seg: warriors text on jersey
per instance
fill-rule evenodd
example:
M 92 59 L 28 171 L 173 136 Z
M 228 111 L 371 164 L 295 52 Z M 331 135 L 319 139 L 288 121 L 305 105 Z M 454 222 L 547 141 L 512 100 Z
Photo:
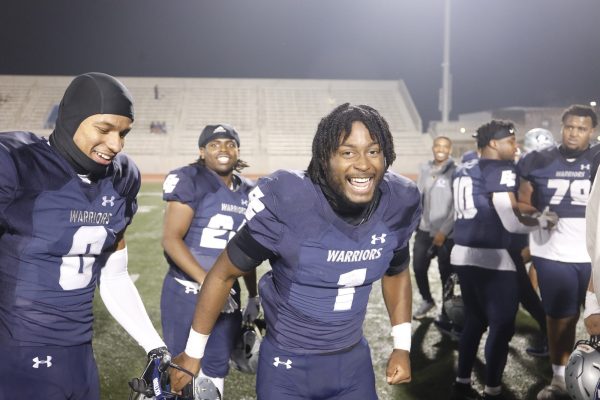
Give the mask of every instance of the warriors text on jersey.
M 557 147 L 532 152 L 525 155 L 518 164 L 518 174 L 524 179 L 530 182 L 533 188 L 532 205 L 540 211 L 548 208 L 558 214 L 559 220 L 556 228 L 550 231 L 542 230 L 532 233 L 530 237 L 530 249 L 532 255 L 558 261 L 579 263 L 590 261 L 585 245 L 585 210 L 591 186 L 591 169 L 595 155 L 600 151 L 600 147 L 596 146 L 588 149 L 577 158 L 567 159 L 562 155 Z
M 483 159 L 474 159 L 460 165 L 455 173 L 453 183 L 456 219 L 454 229 L 454 235 L 455 245 L 452 251 L 451 260 L 453 265 L 468 265 L 497 270 L 515 270 L 515 265 L 508 250 L 511 244 L 512 234 L 505 229 L 492 203 L 492 194 L 496 192 L 515 192 L 518 186 L 514 163 L 510 161 Z
M 101 270 L 116 244 L 117 236 L 130 222 L 137 208 L 136 198 L 140 185 L 139 170 L 126 155 L 120 154 L 115 158 L 107 176 L 93 182 L 79 177 L 70 166 L 45 140 L 27 132 L 0 133 L 0 343 L 16 345 L 48 345 L 69 346 L 92 342 L 92 300 Z
M 395 251 L 405 248 L 420 219 L 420 196 L 414 184 L 406 179 L 390 172 L 386 173 L 380 186 L 381 194 L 379 205 L 367 221 L 358 225 L 350 225 L 335 214 L 318 186 L 311 181 L 305 173 L 285 171 L 279 171 L 267 178 L 263 178 L 250 194 L 250 204 L 246 215 L 250 232 L 255 240 L 276 255 L 271 261 L 272 270 L 262 278 L 259 286 L 266 319 L 269 327 L 268 336 L 280 347 L 299 353 L 324 353 L 348 348 L 358 343 L 362 336 L 362 327 L 372 283 L 381 278 L 389 267 Z

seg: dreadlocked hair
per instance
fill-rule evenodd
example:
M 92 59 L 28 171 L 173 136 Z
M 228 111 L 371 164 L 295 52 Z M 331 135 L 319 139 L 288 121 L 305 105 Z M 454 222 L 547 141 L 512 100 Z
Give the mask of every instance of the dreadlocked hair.
M 248 163 L 240 159 L 238 159 L 234 167 L 234 170 L 239 173 L 245 168 L 249 167 Z M 189 165 L 196 165 L 205 166 L 205 160 L 200 157 L 195 161 Z
M 350 135 L 353 122 L 360 121 L 366 126 L 373 140 L 379 144 L 384 156 L 386 169 L 393 163 L 396 157 L 392 136 L 387 121 L 373 108 L 366 105 L 352 105 L 346 103 L 337 107 L 329 114 L 321 119 L 312 143 L 312 157 L 307 170 L 310 179 L 315 183 L 327 181 L 329 171 L 329 161 L 331 156 Z

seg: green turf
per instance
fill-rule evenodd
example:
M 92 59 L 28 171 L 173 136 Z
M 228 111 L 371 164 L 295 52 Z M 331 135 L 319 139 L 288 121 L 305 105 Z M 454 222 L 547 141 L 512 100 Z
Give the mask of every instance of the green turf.
M 415 400 L 446 399 L 453 380 L 457 357 L 457 344 L 439 333 L 433 325 L 431 318 L 413 322 L 413 347 L 411 353 L 413 381 L 409 384 L 391 387 L 385 383 L 385 367 L 391 346 L 388 318 L 381 297 L 381 287 L 377 283 L 373 288 L 365 325 L 365 333 L 370 343 L 376 374 L 378 392 L 381 400 L 394 399 Z M 163 205 L 160 195 L 160 183 L 143 184 L 139 201 L 140 209 L 127 233 L 130 274 L 140 274 L 136 284 L 148 311 L 156 327 L 160 328 L 160 292 L 166 268 L 160 241 L 162 227 Z M 98 362 L 101 382 L 102 399 L 127 399 L 129 391 L 126 381 L 140 374 L 145 364 L 145 353 L 110 316 L 97 295 L 95 304 L 94 347 Z M 509 358 L 504 375 L 504 386 L 509 399 L 529 400 L 534 399 L 537 392 L 550 377 L 551 369 L 548 359 L 538 359 L 530 357 L 524 351 L 537 326 L 527 314 L 520 311 L 517 317 L 517 332 L 511 343 Z M 227 400 L 245 400 L 254 399 L 254 377 L 233 371 L 226 380 L 225 393 Z M 482 390 L 483 350 L 480 346 L 479 359 L 474 372 L 475 386 Z M 441 290 L 438 281 L 437 266 L 432 265 L 430 276 L 434 297 L 439 298 Z M 578 338 L 586 337 L 581 322 L 578 326 Z M 258 270 L 264 272 L 267 267 L 263 266 Z

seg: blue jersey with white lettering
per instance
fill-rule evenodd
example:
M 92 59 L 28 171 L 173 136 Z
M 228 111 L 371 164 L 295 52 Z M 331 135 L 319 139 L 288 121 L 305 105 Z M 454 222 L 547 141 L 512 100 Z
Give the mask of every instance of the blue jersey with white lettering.
M 510 161 L 483 159 L 474 159 L 460 165 L 455 172 L 453 182 L 455 208 L 456 218 L 454 230 L 454 239 L 456 244 L 461 246 L 490 249 L 508 249 L 511 242 L 511 234 L 504 228 L 498 215 L 492 203 L 492 192 L 515 192 L 518 186 L 514 163 Z
M 273 269 L 262 278 L 259 285 L 269 336 L 279 347 L 299 353 L 325 353 L 348 348 L 358 343 L 362 336 L 362 327 L 372 283 L 381 278 L 389 267 L 395 251 L 406 246 L 419 221 L 421 213 L 420 196 L 415 184 L 407 179 L 390 172 L 386 173 L 380 186 L 381 194 L 379 205 L 367 221 L 357 226 L 349 224 L 335 214 L 318 185 L 314 184 L 304 172 L 279 171 L 260 180 L 258 185 L 250 194 L 250 204 L 247 212 L 248 228 L 254 239 L 276 255 L 270 260 Z
M 541 211 L 547 207 L 558 214 L 559 218 L 585 218 L 585 209 L 591 186 L 591 169 L 594 157 L 600 150 L 599 146 L 590 148 L 578 157 L 573 159 L 567 159 L 562 155 L 557 147 L 552 147 L 544 150 L 531 152 L 525 155 L 519 162 L 517 166 L 519 175 L 531 183 L 533 188 L 532 205 Z
M 107 176 L 94 182 L 79 177 L 72 168 L 47 141 L 27 132 L 0 133 L 0 224 L 2 232 L 0 238 L 0 342 L 12 345 L 47 345 L 70 346 L 91 342 L 92 336 L 92 301 L 101 270 L 117 241 L 117 236 L 130 222 L 137 208 L 136 198 L 140 185 L 140 176 L 137 167 L 122 153 L 115 158 Z
M 591 174 L 600 150 L 600 146 L 594 146 L 589 148 L 577 157 L 573 158 L 566 158 L 560 151 L 558 147 L 553 147 L 539 151 L 534 151 L 527 154 L 520 160 L 517 166 L 520 176 L 531 183 L 533 190 L 531 198 L 532 205 L 541 211 L 547 208 L 559 215 L 558 225 L 550 231 L 540 230 L 530 235 L 530 250 L 532 255 L 558 261 L 565 262 L 585 263 L 590 261 L 586 248 L 585 217 L 585 211 L 591 187 Z
M 235 190 L 231 190 L 215 172 L 201 165 L 195 164 L 176 169 L 168 174 L 163 185 L 163 201 L 176 201 L 190 206 L 194 211 L 194 215 L 188 231 L 184 237 L 184 242 L 203 269 L 209 271 L 229 240 L 245 222 L 244 216 L 248 202 L 248 193 L 254 187 L 253 182 L 234 174 Z M 175 277 L 187 280 L 193 280 L 184 272 L 165 254 L 170 267 L 169 273 Z

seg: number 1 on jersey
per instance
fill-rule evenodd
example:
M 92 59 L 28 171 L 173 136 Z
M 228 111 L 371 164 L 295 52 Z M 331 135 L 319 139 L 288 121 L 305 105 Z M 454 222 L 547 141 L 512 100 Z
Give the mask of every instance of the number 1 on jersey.
M 338 294 L 334 306 L 334 311 L 346 311 L 351 309 L 356 286 L 358 286 L 364 283 L 366 278 L 366 268 L 359 269 L 356 269 L 341 275 L 337 284 L 344 287 L 338 289 Z

